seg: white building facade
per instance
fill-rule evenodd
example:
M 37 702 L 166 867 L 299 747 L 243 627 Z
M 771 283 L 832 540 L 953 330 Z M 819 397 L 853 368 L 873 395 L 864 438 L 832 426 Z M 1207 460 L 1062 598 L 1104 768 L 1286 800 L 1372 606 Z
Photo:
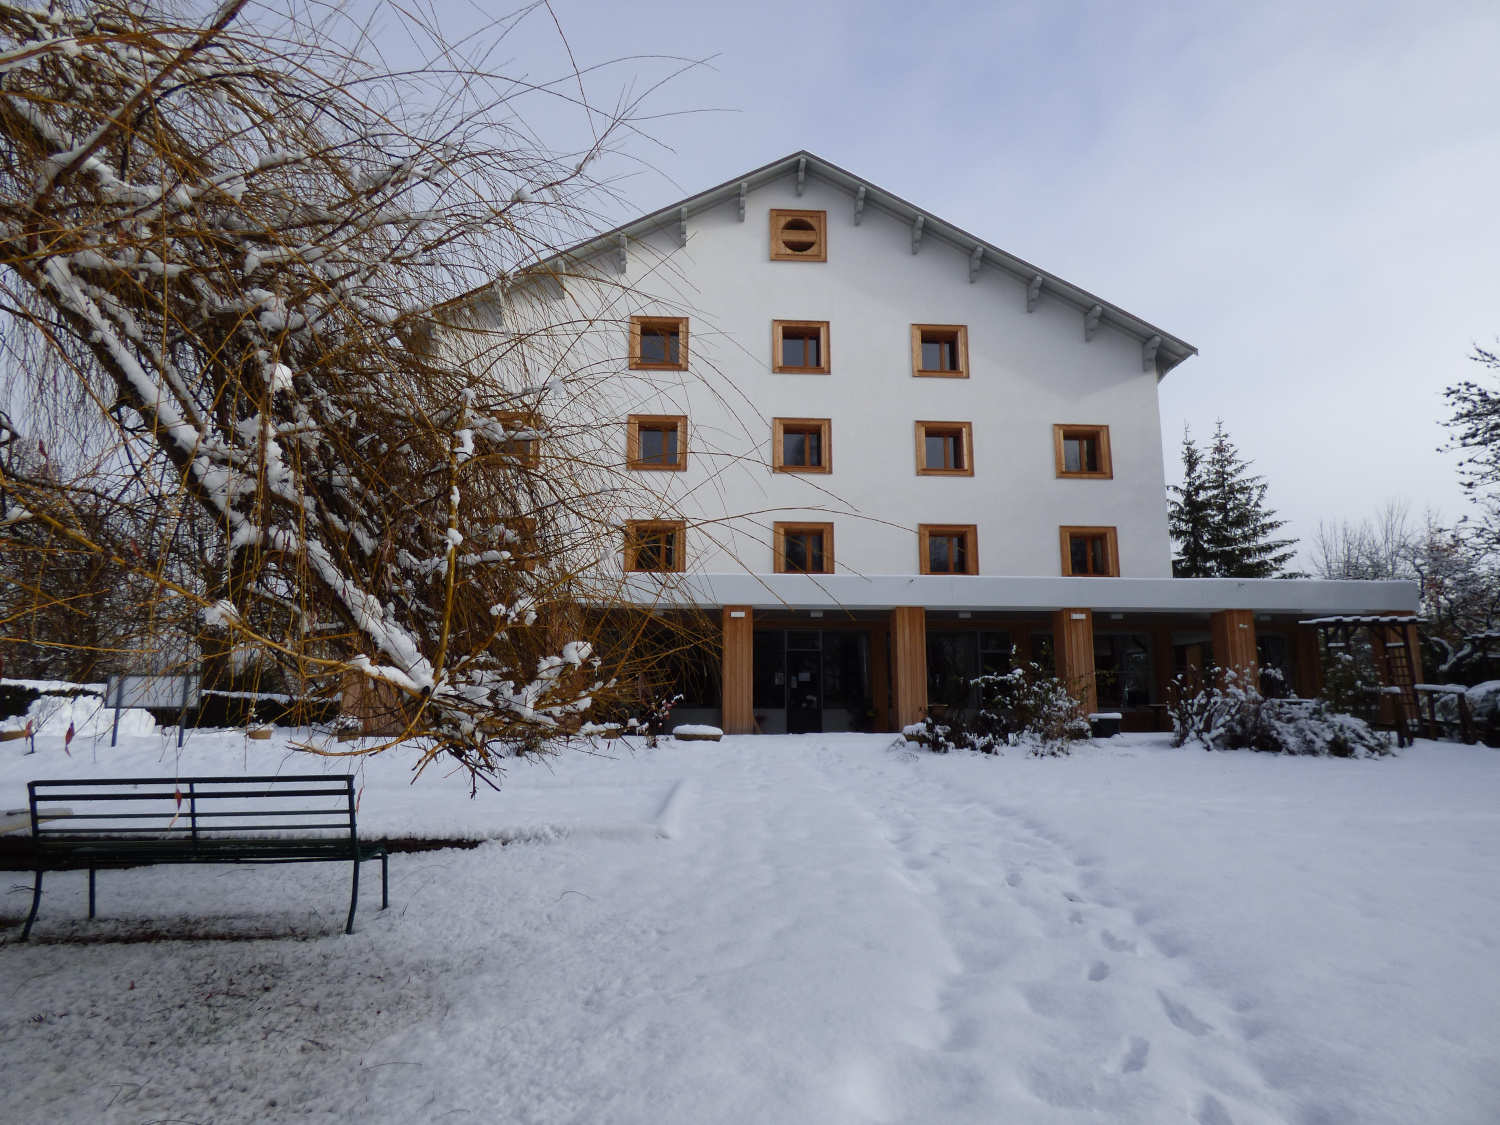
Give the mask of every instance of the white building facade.
M 799 153 L 588 242 L 532 271 L 556 283 L 546 299 L 577 311 L 579 361 L 599 372 L 618 425 L 601 448 L 655 499 L 621 530 L 621 562 L 644 600 L 689 599 L 724 622 L 719 673 L 697 689 L 683 719 L 719 722 L 728 732 L 900 728 L 936 706 L 964 706 L 971 676 L 1031 657 L 1051 664 L 1096 706 L 1126 714 L 1127 727 L 1159 726 L 1172 677 L 1210 662 L 1251 673 L 1269 663 L 1303 693 L 1317 689 L 1316 636 L 1299 621 L 1329 615 L 1415 612 L 1414 583 L 1173 579 L 1157 384 L 1196 350 L 1182 340 L 808 153 Z M 534 286 L 502 315 L 515 323 Z

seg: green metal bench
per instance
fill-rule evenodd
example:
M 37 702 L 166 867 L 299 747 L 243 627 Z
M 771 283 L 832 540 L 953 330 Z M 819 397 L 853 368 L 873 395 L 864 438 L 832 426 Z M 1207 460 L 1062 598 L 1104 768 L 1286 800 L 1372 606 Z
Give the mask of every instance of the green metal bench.
M 28 785 L 34 853 L 33 900 L 21 939 L 26 942 L 38 914 L 45 871 L 89 870 L 89 918 L 95 917 L 96 871 L 162 864 L 260 864 L 345 861 L 353 864 L 352 892 L 345 933 L 353 933 L 361 863 L 378 857 L 381 862 L 382 910 L 388 906 L 387 847 L 382 843 L 361 843 L 357 837 L 355 788 L 353 774 L 238 777 L 148 778 L 31 781 Z

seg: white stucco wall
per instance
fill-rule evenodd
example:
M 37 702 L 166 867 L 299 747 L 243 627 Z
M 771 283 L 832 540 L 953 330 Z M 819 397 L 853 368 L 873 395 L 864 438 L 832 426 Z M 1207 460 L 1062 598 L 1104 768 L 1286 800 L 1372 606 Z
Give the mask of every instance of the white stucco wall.
M 1133 579 L 1171 575 L 1156 373 L 1142 371 L 1140 344 L 1103 325 L 1086 344 L 1081 313 L 1045 295 L 1028 315 L 1023 283 L 988 267 L 970 284 L 967 252 L 928 237 L 914 256 L 909 225 L 869 206 L 856 227 L 851 195 L 810 176 L 800 198 L 791 175 L 750 192 L 744 223 L 735 200 L 690 218 L 687 246 L 679 247 L 675 229 L 631 244 L 627 274 L 619 278 L 612 252 L 595 260 L 601 275 L 627 288 L 569 281 L 566 306 L 598 326 L 576 355 L 623 369 L 629 314 L 689 316 L 691 372 L 623 375 L 603 395 L 618 413 L 686 413 L 690 420 L 688 469 L 677 474 L 636 474 L 695 523 L 688 533 L 688 568 L 713 573 L 772 570 L 771 524 L 799 519 L 834 522 L 838 573 L 916 574 L 918 523 L 977 524 L 980 574 L 1057 577 L 1061 571 L 1058 527 L 1066 524 L 1117 527 L 1121 575 Z M 805 476 L 770 472 L 772 417 L 832 418 L 832 474 Z M 914 424 L 918 420 L 972 422 L 974 477 L 921 477 L 916 474 Z M 1053 423 L 1109 425 L 1113 480 L 1058 480 L 1054 472 Z M 911 372 L 910 327 L 914 323 L 966 324 L 970 379 L 915 378 Z M 830 321 L 829 375 L 772 373 L 772 320 Z M 827 263 L 770 261 L 768 211 L 773 208 L 827 210 Z M 624 457 L 623 425 L 615 452 Z

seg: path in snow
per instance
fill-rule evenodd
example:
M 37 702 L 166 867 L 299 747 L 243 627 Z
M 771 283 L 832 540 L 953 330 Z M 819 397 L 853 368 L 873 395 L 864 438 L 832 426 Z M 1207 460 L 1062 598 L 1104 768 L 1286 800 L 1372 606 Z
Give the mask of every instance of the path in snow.
M 569 754 L 549 768 L 517 767 L 502 794 L 459 803 L 444 782 L 404 789 L 395 761 L 370 763 L 361 813 L 367 830 L 399 835 L 436 822 L 518 842 L 392 858 L 392 911 L 362 910 L 358 934 L 338 937 L 348 877 L 343 867 L 141 870 L 100 876 L 101 921 L 86 923 L 83 874 L 50 878 L 36 945 L 0 947 L 0 1062 L 10 1107 L 30 1122 L 487 1121 L 533 1123 L 942 1122 L 1382 1125 L 1423 1119 L 1481 1125 L 1500 1101 L 1492 1060 L 1500 1022 L 1481 997 L 1496 984 L 1494 842 L 1500 754 L 1475 748 L 1429 748 L 1397 763 L 1312 762 L 1167 750 L 1138 739 L 1059 761 L 916 755 L 869 736 L 805 736 L 664 747 L 613 760 Z M 182 764 L 184 773 L 240 769 L 240 742 L 203 740 Z M 55 771 L 152 773 L 127 756 L 161 753 L 145 741 L 115 761 L 47 761 Z M 0 801 L 28 764 L 0 758 Z M 25 894 L 8 894 L 2 911 L 10 922 L 24 913 Z M 1453 1021 L 1452 1042 L 1431 1042 L 1441 1018 Z M 133 940 L 200 933 L 223 940 Z M 1331 949 L 1306 949 L 1308 933 L 1323 935 Z

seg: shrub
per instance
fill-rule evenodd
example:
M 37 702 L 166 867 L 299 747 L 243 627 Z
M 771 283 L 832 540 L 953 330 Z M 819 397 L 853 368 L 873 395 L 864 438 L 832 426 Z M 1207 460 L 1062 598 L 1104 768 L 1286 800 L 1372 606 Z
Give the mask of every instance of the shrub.
M 1068 754 L 1071 742 L 1090 737 L 1090 729 L 1078 699 L 1063 682 L 1031 663 L 1002 674 L 987 674 L 970 681 L 980 691 L 981 707 L 971 717 L 956 711 L 939 720 L 930 716 L 902 731 L 906 738 L 940 754 L 955 749 L 970 749 L 985 753 L 997 753 L 1005 746 L 1025 746 L 1031 756 L 1058 756 Z
M 1174 683 L 1174 700 L 1170 707 L 1176 747 L 1194 741 L 1211 750 L 1245 749 L 1284 754 L 1345 757 L 1381 756 L 1391 753 L 1389 738 L 1373 730 L 1365 720 L 1336 710 L 1324 699 L 1266 699 L 1248 683 L 1242 684 L 1233 672 L 1224 672 L 1222 686 L 1196 689 L 1181 675 Z
M 682 694 L 654 695 L 642 689 L 641 696 L 642 702 L 640 715 L 628 719 L 624 727 L 625 732 L 645 736 L 647 747 L 657 747 L 659 736 L 665 731 L 673 709 L 685 698 Z
M 908 725 L 902 731 L 907 741 L 916 743 L 935 753 L 946 753 L 958 749 L 971 749 L 986 753 L 998 753 L 998 748 L 993 739 L 979 735 L 960 717 L 938 720 L 929 715 L 918 723 Z

